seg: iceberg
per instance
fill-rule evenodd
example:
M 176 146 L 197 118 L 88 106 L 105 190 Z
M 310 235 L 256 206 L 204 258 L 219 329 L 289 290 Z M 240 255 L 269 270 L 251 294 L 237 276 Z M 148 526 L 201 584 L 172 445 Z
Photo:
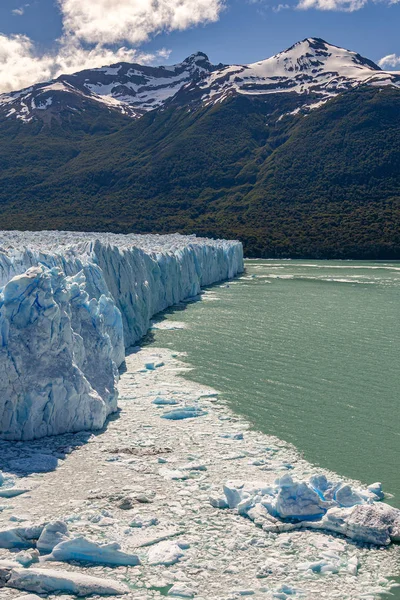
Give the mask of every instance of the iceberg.
M 67 526 L 64 521 L 56 521 L 46 525 L 43 530 L 36 544 L 37 549 L 42 553 L 46 554 L 51 552 L 60 543 L 65 541 L 69 539 L 69 534 Z
M 182 407 L 182 408 L 169 411 L 161 415 L 161 418 L 169 420 L 182 420 L 190 418 L 194 418 L 203 416 L 207 415 L 207 412 L 198 407 Z
M 17 548 L 19 549 L 34 548 L 38 539 L 39 539 L 45 526 L 28 526 L 26 527 L 12 527 L 0 530 L 0 548 L 13 549 Z
M 365 489 L 355 489 L 347 483 L 328 481 L 325 475 L 312 477 L 307 481 L 295 481 L 287 475 L 275 481 L 274 485 L 264 485 L 259 482 L 227 482 L 223 487 L 224 495 L 220 497 L 211 496 L 209 500 L 213 508 L 226 509 L 235 509 L 238 514 L 249 519 L 264 530 L 268 532 L 278 533 L 297 529 L 306 528 L 338 533 L 358 542 L 384 546 L 400 541 L 400 510 L 381 502 L 383 495 L 380 483 L 374 484 Z
M 202 286 L 233 277 L 243 270 L 243 249 L 239 242 L 198 238 L 194 236 L 123 235 L 63 232 L 0 232 L 0 438 L 8 440 L 28 440 L 70 432 L 101 429 L 109 415 L 117 410 L 118 367 L 124 362 L 125 350 L 139 340 L 151 326 L 151 318 L 157 313 L 186 299 L 198 296 Z
M 132 554 L 127 554 L 121 551 L 119 543 L 99 544 L 91 541 L 83 537 L 78 537 L 60 543 L 53 548 L 52 553 L 45 559 L 62 562 L 65 561 L 75 561 L 102 565 L 111 566 L 136 566 L 140 564 L 139 556 Z
M 84 597 L 92 595 L 102 595 L 106 596 L 117 595 L 121 595 L 126 593 L 130 590 L 126 585 L 113 580 L 94 577 L 70 571 L 62 571 L 46 569 L 31 568 L 27 569 L 19 568 L 0 568 L 0 587 L 5 584 L 10 588 L 47 595 L 47 594 L 62 593 Z

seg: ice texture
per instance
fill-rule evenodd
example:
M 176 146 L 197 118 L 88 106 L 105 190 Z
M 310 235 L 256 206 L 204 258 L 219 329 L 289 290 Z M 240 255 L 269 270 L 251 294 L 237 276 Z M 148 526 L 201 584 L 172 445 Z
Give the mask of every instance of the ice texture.
M 202 286 L 233 277 L 243 269 L 243 251 L 240 242 L 204 239 L 193 236 L 124 235 L 60 232 L 0 232 L 0 391 L 0 438 L 11 440 L 29 440 L 57 434 L 102 428 L 108 416 L 117 410 L 118 368 L 124 360 L 126 348 L 132 345 L 146 333 L 155 314 L 180 301 L 198 296 Z
M 236 509 L 238 514 L 248 518 L 266 531 L 277 533 L 303 528 L 317 529 L 341 534 L 356 541 L 381 546 L 400 541 L 400 510 L 381 502 L 382 492 L 380 484 L 374 484 L 364 489 L 354 489 L 351 485 L 338 481 L 328 481 L 325 475 L 313 476 L 307 481 L 295 481 L 287 475 L 275 481 L 273 486 L 257 482 L 228 482 L 223 486 L 224 494 L 221 498 L 210 497 L 210 504 L 216 508 L 227 509 Z

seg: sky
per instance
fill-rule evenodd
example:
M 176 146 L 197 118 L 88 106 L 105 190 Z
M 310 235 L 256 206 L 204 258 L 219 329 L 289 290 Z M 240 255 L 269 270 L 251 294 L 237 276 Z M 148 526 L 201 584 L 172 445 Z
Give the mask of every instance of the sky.
M 179 62 L 196 51 L 206 52 L 213 63 L 244 64 L 267 58 L 307 37 L 320 37 L 333 44 L 354 50 L 378 63 L 382 68 L 400 70 L 400 0 L 25 0 L 0 0 L 0 92 L 20 89 L 41 81 L 45 81 L 61 74 L 114 63 L 122 60 L 152 64 L 171 64 Z

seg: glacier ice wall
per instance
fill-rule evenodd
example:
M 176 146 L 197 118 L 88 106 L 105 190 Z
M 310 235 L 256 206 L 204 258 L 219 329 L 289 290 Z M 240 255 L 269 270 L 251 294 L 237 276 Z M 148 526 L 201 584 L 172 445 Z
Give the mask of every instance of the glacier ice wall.
M 55 232 L 0 232 L 0 438 L 12 440 L 28 440 L 56 434 L 101 428 L 109 414 L 117 410 L 118 367 L 124 360 L 125 348 L 132 345 L 146 333 L 153 315 L 182 300 L 198 295 L 202 286 L 233 277 L 243 269 L 243 252 L 240 242 L 201 239 L 194 236 L 150 236 Z

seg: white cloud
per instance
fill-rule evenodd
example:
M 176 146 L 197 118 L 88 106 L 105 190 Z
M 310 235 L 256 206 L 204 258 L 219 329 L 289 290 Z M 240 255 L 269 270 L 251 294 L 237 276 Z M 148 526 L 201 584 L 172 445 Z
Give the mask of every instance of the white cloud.
M 64 34 L 56 43 L 56 49 L 51 53 L 39 54 L 30 38 L 20 34 L 9 36 L 0 34 L 0 93 L 15 90 L 55 77 L 63 73 L 69 73 L 123 61 L 148 63 L 168 59 L 169 51 L 163 48 L 154 54 L 142 53 L 137 47 L 152 36 L 164 31 L 183 30 L 193 26 L 216 21 L 224 7 L 225 0 L 58 0 L 63 24 Z M 30 5 L 26 4 L 13 12 L 17 15 L 22 15 L 25 7 Z M 115 47 L 122 42 L 126 45 Z
M 400 68 L 400 57 L 395 54 L 391 54 L 386 56 L 379 60 L 378 65 L 382 68 L 391 68 L 389 67 L 396 68 L 396 67 Z
M 272 7 L 273 12 L 278 13 L 282 11 L 283 10 L 287 10 L 291 8 L 292 7 L 288 4 L 279 4 L 277 5 Z
M 299 0 L 296 8 L 304 10 L 313 9 L 329 11 L 353 12 L 361 9 L 371 1 L 376 4 L 378 3 L 385 4 L 389 6 L 392 6 L 400 3 L 400 0 Z
M 14 9 L 11 11 L 13 15 L 18 16 L 22 16 L 24 13 L 25 12 L 24 7 L 19 7 L 21 8 Z
M 7 36 L 0 34 L 0 92 L 7 92 L 24 88 L 39 82 L 48 80 L 65 73 L 72 73 L 84 69 L 97 67 L 122 61 L 148 64 L 159 60 L 168 58 L 169 50 L 163 49 L 154 54 L 141 52 L 136 49 L 122 47 L 116 50 L 97 45 L 91 48 L 85 48 L 75 39 L 66 37 L 61 40 L 57 52 L 39 55 L 36 51 L 34 44 L 28 37 L 21 35 Z
M 0 91 L 8 91 L 13 89 L 17 89 L 38 81 L 48 79 L 51 75 L 52 59 L 46 55 L 37 56 L 32 42 L 28 37 L 21 35 L 7 36 L 0 34 Z
M 302 10 L 315 9 L 326 11 L 332 11 L 353 12 L 358 10 L 362 8 L 366 5 L 368 0 L 301 0 L 296 7 Z
M 64 20 L 64 28 L 67 34 L 73 35 L 82 40 L 89 43 L 111 44 L 125 41 L 134 44 L 138 44 L 148 40 L 150 36 L 163 31 L 183 30 L 196 25 L 217 21 L 224 6 L 224 0 L 59 0 L 59 4 Z

